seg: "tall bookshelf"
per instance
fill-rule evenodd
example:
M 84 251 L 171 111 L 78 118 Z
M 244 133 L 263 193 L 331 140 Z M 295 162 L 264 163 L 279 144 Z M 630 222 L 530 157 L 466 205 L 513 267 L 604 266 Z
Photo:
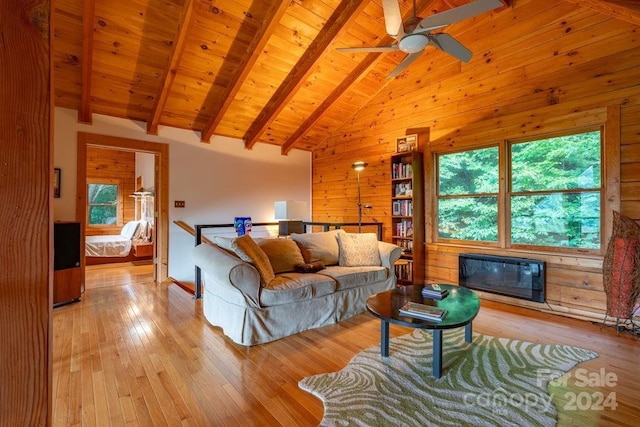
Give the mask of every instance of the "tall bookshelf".
M 424 204 L 423 153 L 416 151 L 411 151 L 391 155 L 391 226 L 392 242 L 404 249 L 402 257 L 396 264 L 396 273 L 399 284 L 424 283 L 425 265 L 425 229 Z

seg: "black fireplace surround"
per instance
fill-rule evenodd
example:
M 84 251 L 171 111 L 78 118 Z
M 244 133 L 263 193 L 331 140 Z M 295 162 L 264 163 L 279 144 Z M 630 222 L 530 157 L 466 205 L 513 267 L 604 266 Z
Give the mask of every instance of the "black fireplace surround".
M 545 265 L 543 261 L 521 258 L 495 256 L 476 254 L 459 254 L 459 285 L 472 289 L 508 296 L 538 302 L 545 302 Z

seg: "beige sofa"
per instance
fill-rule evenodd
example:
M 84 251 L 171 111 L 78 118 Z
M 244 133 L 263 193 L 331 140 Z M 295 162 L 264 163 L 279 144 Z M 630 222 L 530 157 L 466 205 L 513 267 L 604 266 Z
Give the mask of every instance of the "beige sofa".
M 196 265 L 202 270 L 204 279 L 203 312 L 209 323 L 221 327 L 225 334 L 236 343 L 248 346 L 268 342 L 306 330 L 336 323 L 364 311 L 366 297 L 394 287 L 396 282 L 393 265 L 401 255 L 401 248 L 393 244 L 377 241 L 376 235 L 371 233 L 357 234 L 345 233 L 342 229 L 319 233 L 293 234 L 290 239 L 252 239 L 249 235 L 234 239 L 215 238 L 216 245 L 205 243 L 194 248 L 193 257 Z M 318 272 L 299 272 L 320 267 Z

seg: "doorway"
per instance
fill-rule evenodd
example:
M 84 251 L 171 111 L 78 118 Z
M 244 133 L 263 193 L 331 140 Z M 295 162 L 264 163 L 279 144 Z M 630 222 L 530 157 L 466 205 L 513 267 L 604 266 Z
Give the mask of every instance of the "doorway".
M 153 259 L 154 265 L 154 277 L 156 281 L 166 281 L 168 274 L 168 163 L 169 146 L 164 144 L 117 137 L 79 132 L 77 143 L 77 194 L 76 217 L 82 224 L 86 224 L 87 212 L 87 147 L 99 147 L 116 150 L 151 154 L 155 156 L 154 203 L 155 226 L 153 231 L 154 251 Z M 84 286 L 85 268 L 85 253 L 83 249 L 82 254 L 82 277 Z M 85 229 L 83 225 L 81 235 L 81 240 L 84 248 L 85 236 Z

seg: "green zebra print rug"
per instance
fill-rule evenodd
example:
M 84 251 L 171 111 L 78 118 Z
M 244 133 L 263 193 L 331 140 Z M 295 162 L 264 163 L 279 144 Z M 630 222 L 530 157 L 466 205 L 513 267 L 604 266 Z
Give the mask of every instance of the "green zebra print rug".
M 325 411 L 322 426 L 434 426 L 489 425 L 538 426 L 556 425 L 557 411 L 546 389 L 549 380 L 559 377 L 579 363 L 595 358 L 597 354 L 589 350 L 563 345 L 545 345 L 475 334 L 471 345 L 464 341 L 464 328 L 443 332 L 443 376 L 438 379 L 432 378 L 432 332 L 417 330 L 410 334 L 390 340 L 390 357 L 381 359 L 379 345 L 358 353 L 342 371 L 311 376 L 300 381 L 298 386 L 323 400 Z

